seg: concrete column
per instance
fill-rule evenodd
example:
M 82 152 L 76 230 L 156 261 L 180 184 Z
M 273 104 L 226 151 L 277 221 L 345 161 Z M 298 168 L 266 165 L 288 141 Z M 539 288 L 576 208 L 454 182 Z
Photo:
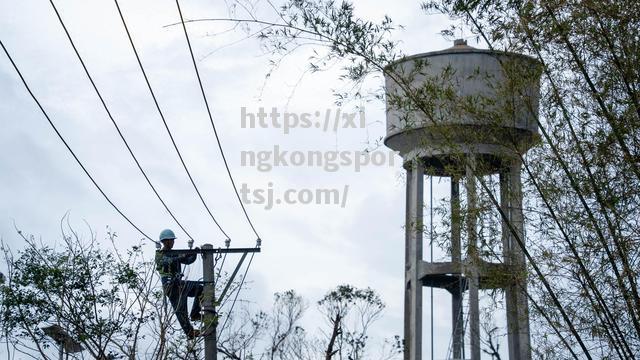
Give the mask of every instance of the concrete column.
M 217 342 L 216 338 L 217 318 L 215 307 L 215 287 L 213 282 L 214 278 L 214 254 L 211 252 L 202 252 L 203 264 L 203 279 L 205 283 L 202 298 L 203 320 L 204 327 L 203 331 L 205 350 L 205 360 L 217 360 Z M 213 250 L 213 245 L 209 244 L 204 244 L 202 247 L 203 250 Z
M 526 360 L 531 359 L 530 332 L 529 325 L 528 298 L 526 294 L 526 262 L 523 250 L 518 243 L 515 237 L 512 237 L 511 245 L 511 258 L 512 264 L 516 265 L 519 270 L 516 278 L 518 281 L 513 288 L 513 295 L 516 306 L 516 310 L 517 334 L 518 343 L 516 353 L 514 358 Z M 509 176 L 509 186 L 511 194 L 511 220 L 519 239 L 523 242 L 525 241 L 523 210 L 523 199 L 521 177 L 521 161 L 517 159 L 511 164 Z
M 419 278 L 419 266 L 423 257 L 423 213 L 424 167 L 420 160 L 413 160 L 407 169 L 406 206 L 405 247 L 405 305 L 404 312 L 405 320 L 404 337 L 405 343 L 404 360 L 422 360 L 422 284 Z
M 462 296 L 464 291 L 462 274 L 460 274 L 459 281 L 457 288 L 451 289 L 452 299 L 452 353 L 453 359 L 462 359 L 462 347 L 464 335 L 463 328 Z M 451 177 L 451 197 L 450 201 L 451 205 L 451 253 L 452 263 L 461 264 L 461 228 L 460 199 L 459 178 Z
M 469 287 L 469 314 L 470 336 L 471 360 L 480 360 L 481 353 L 480 334 L 479 297 L 479 285 L 477 239 L 476 229 L 477 223 L 477 213 L 476 188 L 475 175 L 473 170 L 474 162 L 472 157 L 466 167 L 467 212 L 466 217 L 468 248 L 467 265 L 468 263 Z
M 509 359 L 520 359 L 527 360 L 531 359 L 531 354 L 529 330 L 528 300 L 526 293 L 525 257 L 523 252 L 506 221 L 502 223 L 502 231 L 504 262 L 514 266 L 516 270 L 513 275 L 513 283 L 505 289 L 505 299 L 507 314 L 507 327 L 509 355 Z M 520 239 L 524 241 L 524 230 L 522 206 L 521 175 L 521 164 L 519 160 L 515 160 L 500 174 L 501 200 L 501 207 L 507 216 L 509 222 Z
M 500 200 L 502 211 L 506 214 L 507 221 L 503 220 L 501 229 L 502 233 L 503 253 L 503 262 L 506 264 L 513 264 L 513 255 L 511 247 L 513 239 L 512 234 L 507 222 L 511 223 L 516 227 L 512 220 L 513 211 L 512 202 L 513 196 L 511 186 L 510 167 L 500 172 Z M 505 299 L 507 323 L 507 335 L 509 355 L 509 359 L 518 359 L 519 349 L 518 310 L 515 284 L 505 287 Z M 514 273 L 513 279 L 517 278 Z

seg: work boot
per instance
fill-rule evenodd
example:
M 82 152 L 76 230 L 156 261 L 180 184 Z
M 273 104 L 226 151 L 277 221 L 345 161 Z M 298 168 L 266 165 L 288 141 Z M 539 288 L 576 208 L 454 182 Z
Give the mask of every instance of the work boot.
M 194 313 L 193 312 L 190 316 L 190 320 L 193 321 L 201 321 L 202 317 L 200 313 L 198 312 Z
M 187 333 L 187 337 L 190 339 L 194 339 L 196 337 L 200 336 L 200 331 L 197 329 L 193 329 Z

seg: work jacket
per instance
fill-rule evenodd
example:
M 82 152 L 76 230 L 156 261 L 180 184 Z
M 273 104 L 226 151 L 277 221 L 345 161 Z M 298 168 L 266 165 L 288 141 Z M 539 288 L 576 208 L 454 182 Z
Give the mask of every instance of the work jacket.
M 160 250 L 156 250 L 155 260 L 156 268 L 160 276 L 163 283 L 178 279 L 182 276 L 181 264 L 191 264 L 196 260 L 197 256 L 196 254 L 173 254 Z

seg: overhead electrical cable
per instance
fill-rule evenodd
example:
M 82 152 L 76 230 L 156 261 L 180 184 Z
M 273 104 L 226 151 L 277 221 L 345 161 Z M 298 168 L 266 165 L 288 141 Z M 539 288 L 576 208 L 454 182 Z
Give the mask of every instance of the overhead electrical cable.
M 232 175 L 225 155 L 221 143 L 210 108 L 200 75 L 186 27 L 180 6 L 179 0 L 176 0 L 176 4 L 185 36 L 191 58 L 195 71 L 201 92 L 206 108 L 210 122 L 212 126 L 216 141 L 228 175 L 241 208 L 249 224 L 257 238 L 261 239 L 253 224 L 240 197 L 238 190 Z
M 156 242 L 144 232 L 127 217 L 114 203 L 106 194 L 99 185 L 83 164 L 59 131 L 43 107 L 30 88 L 21 72 L 1 40 L 0 41 L 0 45 L 17 73 L 26 89 L 45 117 L 59 138 L 84 172 L 106 200 L 126 221 L 142 235 L 146 238 L 154 242 Z
M 232 303 L 222 326 L 220 329 L 219 334 L 222 334 L 229 319 L 235 305 L 237 301 L 238 297 L 246 278 L 248 272 L 253 260 L 255 253 L 252 253 L 240 283 L 238 287 L 236 288 L 236 292 Z M 218 300 L 222 300 L 224 299 L 220 299 Z
M 103 107 L 132 158 L 140 171 L 158 199 L 175 222 L 190 239 L 194 239 L 176 217 L 166 204 L 149 178 L 131 148 L 124 136 L 120 128 L 111 113 L 106 103 L 89 72 L 87 67 L 78 50 L 57 8 L 52 0 L 50 0 L 50 3 L 75 53 L 85 72 Z
M 218 222 L 206 203 L 193 178 L 186 164 L 178 147 L 167 123 L 149 79 L 143 65 L 122 12 L 117 0 L 114 0 L 117 9 L 121 20 L 140 69 L 142 73 L 154 103 L 175 150 L 185 171 L 186 172 L 191 183 L 204 207 L 211 218 L 219 229 L 228 240 L 229 237 Z
M 208 115 L 216 140 L 222 158 L 228 175 L 239 203 L 241 207 L 246 219 L 257 238 L 257 247 L 261 246 L 261 239 L 252 222 L 241 199 L 224 153 L 211 111 L 204 88 L 193 51 L 186 27 L 183 15 L 180 7 L 179 0 L 176 0 L 176 4 L 191 58 Z M 248 272 L 254 258 L 255 253 L 252 253 L 239 286 L 238 287 L 229 311 L 229 315 L 232 312 L 238 297 L 246 278 Z M 220 331 L 222 332 L 227 323 L 229 316 L 227 316 Z

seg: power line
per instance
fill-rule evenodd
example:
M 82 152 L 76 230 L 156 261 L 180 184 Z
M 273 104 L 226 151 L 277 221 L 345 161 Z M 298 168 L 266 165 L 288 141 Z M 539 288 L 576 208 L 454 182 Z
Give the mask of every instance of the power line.
M 216 140 L 219 149 L 228 175 L 239 203 L 246 218 L 249 224 L 257 238 L 257 246 L 261 246 L 261 239 L 254 226 L 239 195 L 235 182 L 232 175 L 225 155 L 221 143 L 212 115 L 197 65 L 182 13 L 179 2 L 179 0 L 176 0 L 176 4 L 185 36 L 191 58 L 208 115 Z M 252 253 L 251 257 L 248 263 L 239 286 L 237 290 L 227 316 L 221 328 L 220 333 L 222 333 L 227 323 L 237 301 L 238 297 L 246 278 L 248 272 L 254 258 L 255 253 Z
M 184 32 L 189 51 L 196 74 L 199 85 L 201 91 L 208 115 L 217 143 L 219 149 L 227 172 L 237 198 L 249 224 L 257 238 L 260 239 L 260 237 L 251 221 L 239 194 L 228 164 L 226 157 L 222 148 L 221 142 L 215 126 L 215 123 L 212 116 L 210 108 L 203 85 L 191 45 L 188 34 L 180 7 L 179 0 L 176 0 L 177 9 L 180 16 L 181 22 Z
M 136 157 L 107 106 L 105 101 L 100 93 L 81 56 L 73 41 L 71 36 L 54 3 L 53 0 L 49 1 L 73 49 L 85 72 L 103 107 L 114 126 L 132 158 L 140 171 L 158 199 L 175 222 L 190 239 L 192 239 L 192 237 L 184 227 L 178 220 L 162 198 L 149 178 Z
M 227 255 L 227 253 L 225 253 L 222 259 L 222 260 L 221 264 L 219 268 L 220 269 L 218 273 L 218 277 L 215 279 L 214 280 L 214 289 L 217 285 L 217 281 L 220 277 L 222 270 L 223 270 Z
M 206 109 L 224 164 L 238 201 L 249 224 L 257 238 L 257 246 L 260 246 L 261 242 L 260 237 L 255 228 L 240 197 L 234 180 L 231 172 L 219 138 L 204 89 L 190 41 L 180 6 L 179 0 L 176 0 L 176 3 L 181 22 L 190 54 Z M 237 290 L 227 316 L 221 328 L 220 333 L 224 330 L 236 303 L 240 292 L 245 281 L 248 272 L 254 258 L 255 253 L 252 253 L 251 257 L 248 263 L 239 286 Z
M 45 117 L 59 138 L 84 172 L 107 201 L 130 225 L 146 238 L 154 242 L 156 242 L 131 221 L 110 199 L 98 184 L 82 163 L 66 141 L 50 118 L 49 116 L 32 91 L 26 81 L 16 64 L 1 40 L 0 41 L 0 45 L 17 73 L 26 89 Z
M 228 314 L 221 328 L 220 329 L 220 333 L 221 335 L 224 330 L 226 325 L 230 317 L 234 307 L 237 301 L 238 297 L 246 278 L 248 272 L 253 260 L 255 253 L 252 253 L 248 264 L 246 268 L 239 286 L 237 288 L 235 296 L 233 301 L 227 314 Z
M 207 205 L 196 184 L 181 154 L 167 123 L 151 85 L 138 53 L 127 25 L 124 17 L 117 0 L 114 0 L 117 9 L 137 61 L 153 100 L 156 108 L 161 118 L 165 128 L 170 138 L 174 148 L 186 173 L 198 196 L 207 212 L 219 229 L 227 239 L 229 237 L 218 222 Z

